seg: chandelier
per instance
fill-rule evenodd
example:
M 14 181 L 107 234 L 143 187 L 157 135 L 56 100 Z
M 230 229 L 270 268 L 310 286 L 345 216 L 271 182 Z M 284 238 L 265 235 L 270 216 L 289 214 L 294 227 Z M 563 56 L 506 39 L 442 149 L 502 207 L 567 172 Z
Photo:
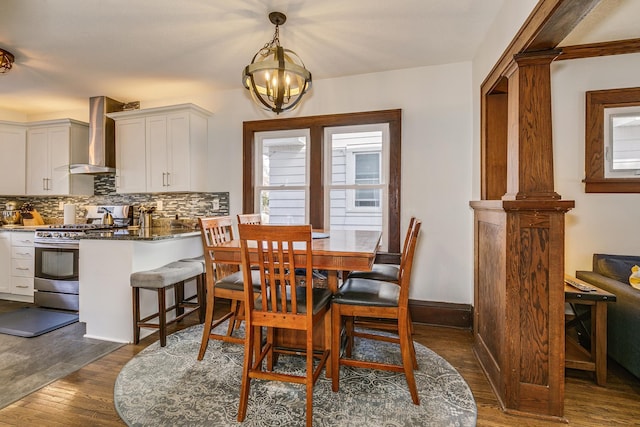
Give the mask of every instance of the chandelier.
M 285 23 L 286 17 L 282 12 L 270 12 L 269 17 L 270 21 L 276 26 L 273 39 L 262 47 L 254 56 L 250 64 L 243 69 L 243 84 L 250 92 L 255 102 L 261 107 L 277 114 L 295 108 L 311 86 L 311 73 L 304 67 L 304 63 L 296 53 L 288 49 L 281 47 L 279 39 L 279 26 Z
M 6 73 L 11 69 L 14 62 L 14 55 L 11 53 L 1 48 L 0 49 L 0 74 L 2 74 Z

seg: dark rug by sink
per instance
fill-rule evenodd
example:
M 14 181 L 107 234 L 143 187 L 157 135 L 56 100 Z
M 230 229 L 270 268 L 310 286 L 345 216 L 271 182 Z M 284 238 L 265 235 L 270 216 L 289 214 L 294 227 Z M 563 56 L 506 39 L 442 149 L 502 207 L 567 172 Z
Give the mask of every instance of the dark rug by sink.
M 72 313 L 46 309 L 38 307 L 26 307 L 14 311 L 0 314 L 0 333 L 29 338 L 38 336 L 78 321 L 79 317 L 77 313 Z
M 76 322 L 36 337 L 26 338 L 9 335 L 0 334 L 0 409 L 21 398 L 73 372 L 122 346 L 123 344 L 98 340 L 84 337 L 86 330 L 85 322 Z
M 256 380 L 252 381 L 246 421 L 240 423 L 236 422 L 244 349 L 242 345 L 211 340 L 203 361 L 196 361 L 202 333 L 202 324 L 168 335 L 166 347 L 160 347 L 156 341 L 127 363 L 118 376 L 114 389 L 114 403 L 119 414 L 128 426 L 236 426 L 245 427 L 268 426 L 303 426 L 305 422 L 305 385 Z M 472 394 L 466 382 L 450 364 L 428 348 L 416 343 L 416 352 L 420 369 L 415 374 L 421 405 L 413 405 L 403 373 L 342 367 L 339 393 L 331 392 L 331 381 L 322 373 L 314 389 L 313 426 L 354 426 L 419 427 L 472 426 L 476 424 L 477 408 Z M 400 361 L 396 345 L 356 339 L 354 353 L 380 359 Z M 278 361 L 278 369 L 301 372 L 304 368 L 304 358 L 282 355 Z M 226 331 L 226 325 L 220 325 L 220 331 Z

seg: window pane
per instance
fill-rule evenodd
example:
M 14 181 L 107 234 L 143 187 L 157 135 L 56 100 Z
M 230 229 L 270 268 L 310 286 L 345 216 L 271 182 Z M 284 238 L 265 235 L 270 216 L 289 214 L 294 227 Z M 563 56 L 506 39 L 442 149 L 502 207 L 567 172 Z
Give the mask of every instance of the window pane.
M 335 189 L 330 191 L 330 202 L 329 212 L 330 229 L 335 230 L 368 230 L 383 231 L 383 211 L 380 204 L 382 190 L 377 189 L 367 190 L 341 189 Z M 353 200 L 355 191 L 367 191 L 371 195 L 370 199 L 363 198 L 361 203 L 371 203 L 362 205 L 371 208 L 361 212 L 348 211 L 349 200 Z M 383 234 L 383 240 L 386 238 Z
M 262 140 L 262 186 L 285 186 L 294 185 L 296 186 L 305 185 L 306 181 L 306 137 L 288 137 L 284 138 L 266 138 Z
M 355 153 L 355 176 L 354 183 L 359 184 L 376 184 L 380 183 L 380 153 Z
M 613 157 L 612 155 L 612 170 L 631 170 L 640 169 L 640 113 L 631 114 L 611 115 Z
M 272 224 L 282 224 L 286 225 L 295 224 L 306 224 L 305 216 L 306 208 L 305 191 L 301 190 L 262 190 L 260 193 L 260 211 L 265 223 Z

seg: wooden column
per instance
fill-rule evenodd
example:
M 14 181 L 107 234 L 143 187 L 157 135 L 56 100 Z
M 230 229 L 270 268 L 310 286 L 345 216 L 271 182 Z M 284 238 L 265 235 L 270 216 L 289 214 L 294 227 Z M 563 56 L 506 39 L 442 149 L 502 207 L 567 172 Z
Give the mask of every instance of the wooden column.
M 506 110 L 492 107 L 493 113 L 503 111 L 503 117 L 487 116 L 483 137 L 486 156 L 482 161 L 499 164 L 503 161 L 495 156 L 506 156 L 506 176 L 502 176 L 506 192 L 500 199 L 473 202 L 475 227 L 475 245 L 474 350 L 504 410 L 510 412 L 544 418 L 563 419 L 564 401 L 564 214 L 575 205 L 573 201 L 563 201 L 554 190 L 551 107 L 550 63 L 558 55 L 557 50 L 516 55 L 503 74 L 508 79 Z M 486 111 L 494 103 L 501 104 L 495 93 L 486 95 L 495 99 L 485 101 Z M 500 174 L 491 176 L 494 190 L 500 188 Z M 501 148 L 506 137 L 506 152 Z M 506 125 L 491 125 L 505 121 Z

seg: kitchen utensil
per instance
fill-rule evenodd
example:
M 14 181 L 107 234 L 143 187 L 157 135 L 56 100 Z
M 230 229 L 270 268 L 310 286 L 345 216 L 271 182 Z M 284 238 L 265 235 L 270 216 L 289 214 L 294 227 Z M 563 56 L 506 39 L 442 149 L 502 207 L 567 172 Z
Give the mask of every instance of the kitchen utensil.
M 105 208 L 105 212 L 102 219 L 102 224 L 109 225 L 113 225 L 114 222 L 112 214 L 107 210 Z
M 4 210 L 6 211 L 2 211 L 2 223 L 5 224 L 10 225 L 19 224 L 21 219 L 21 215 L 19 210 Z
M 10 201 L 5 204 L 5 210 L 7 211 L 11 211 L 18 210 L 19 208 L 19 203 L 15 201 Z

